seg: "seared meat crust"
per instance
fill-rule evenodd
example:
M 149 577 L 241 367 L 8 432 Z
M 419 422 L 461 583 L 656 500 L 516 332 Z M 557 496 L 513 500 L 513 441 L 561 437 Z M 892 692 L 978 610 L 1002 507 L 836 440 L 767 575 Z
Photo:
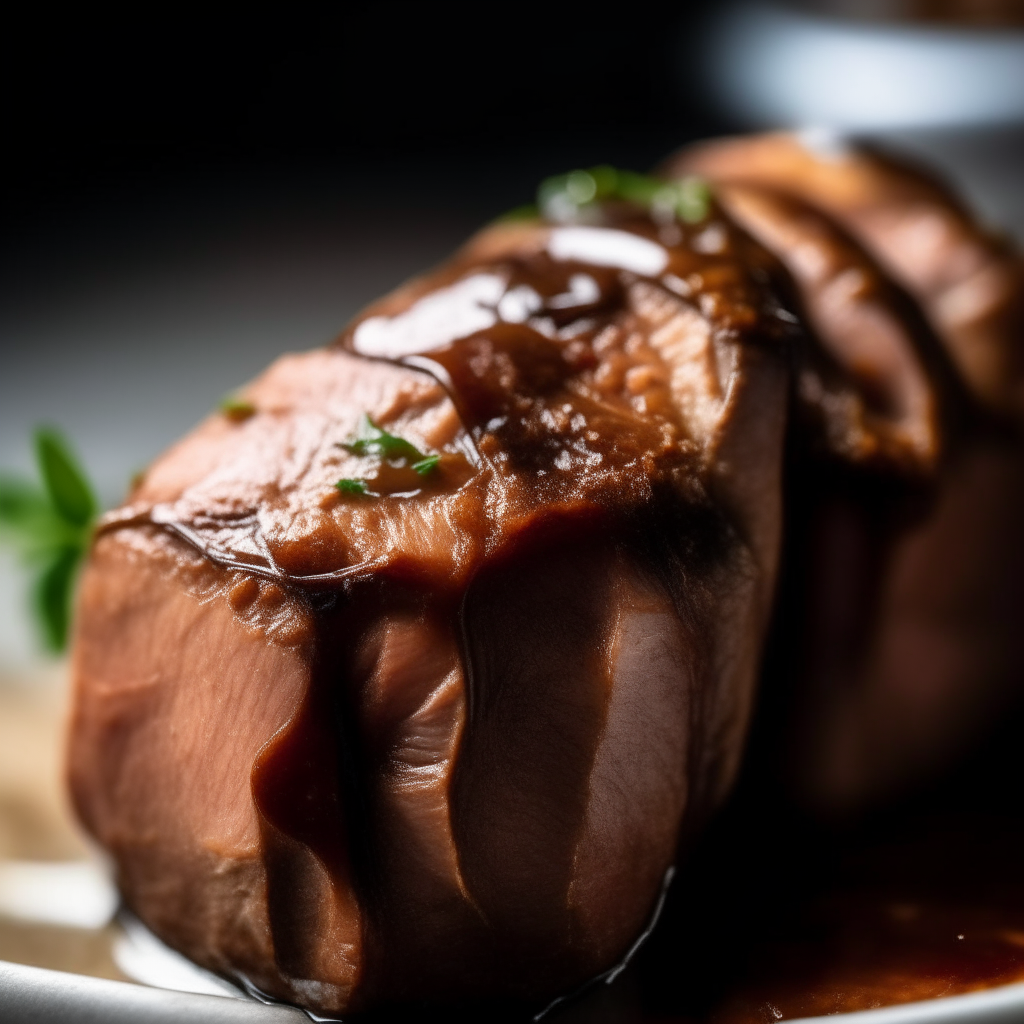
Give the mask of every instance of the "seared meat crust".
M 244 391 L 252 416 L 213 416 L 157 461 L 123 507 L 104 519 L 81 588 L 74 655 L 75 697 L 68 766 L 80 818 L 114 858 L 126 904 L 164 940 L 210 969 L 325 1014 L 391 1003 L 508 997 L 535 1006 L 615 966 L 646 926 L 680 847 L 728 792 L 739 767 L 779 577 L 788 430 L 816 460 L 929 488 L 958 466 L 963 419 L 957 381 L 918 310 L 876 252 L 796 186 L 789 193 L 722 175 L 717 204 L 699 224 L 666 223 L 624 203 L 595 207 L 593 223 L 501 223 L 482 232 L 448 263 L 371 306 L 331 348 L 281 358 Z M 825 796 L 870 788 L 858 760 Z M 723 148 L 680 158 L 715 179 Z M 987 395 L 986 360 L 970 363 L 971 385 Z

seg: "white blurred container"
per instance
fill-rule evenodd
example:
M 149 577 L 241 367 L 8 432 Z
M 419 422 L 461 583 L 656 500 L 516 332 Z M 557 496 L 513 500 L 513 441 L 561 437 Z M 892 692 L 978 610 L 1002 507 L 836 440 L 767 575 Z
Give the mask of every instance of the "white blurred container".
M 840 17 L 818 10 L 749 2 L 728 9 L 715 23 L 707 39 L 709 84 L 717 99 L 731 112 L 754 124 L 793 126 L 815 124 L 850 131 L 864 131 L 1002 125 L 1024 122 L 1024 30 L 980 29 Z
M 709 25 L 700 48 L 701 84 L 721 111 L 740 124 L 757 128 L 799 128 L 863 138 L 926 161 L 947 175 L 986 221 L 1011 232 L 1024 244 L 1024 29 L 977 28 L 898 20 L 899 0 L 819 0 L 818 4 L 740 3 L 725 6 Z

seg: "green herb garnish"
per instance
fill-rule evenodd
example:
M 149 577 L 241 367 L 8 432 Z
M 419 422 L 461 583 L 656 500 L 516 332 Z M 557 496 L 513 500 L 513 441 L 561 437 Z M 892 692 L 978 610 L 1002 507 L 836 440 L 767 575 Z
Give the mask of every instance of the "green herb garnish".
M 428 457 L 409 442 L 378 427 L 369 415 L 364 415 L 361 421 L 357 438 L 352 441 L 342 443 L 341 447 L 353 454 L 361 456 L 374 455 L 390 460 L 403 460 L 412 463 L 424 460 Z
M 229 419 L 236 422 L 244 421 L 256 413 L 256 408 L 254 404 L 233 394 L 229 394 L 223 397 L 218 406 L 219 410 Z
M 354 478 L 342 478 L 336 482 L 335 486 L 340 492 L 357 495 L 364 495 L 368 493 L 367 484 L 362 480 Z
M 586 170 L 579 169 L 547 179 L 538 188 L 537 205 L 543 215 L 554 221 L 570 221 L 588 206 L 606 200 L 619 200 L 643 207 L 661 220 L 677 218 L 687 223 L 697 223 L 705 219 L 710 211 L 711 193 L 706 181 L 695 176 L 669 181 L 601 164 Z
M 342 448 L 356 456 L 376 456 L 393 464 L 406 465 L 422 476 L 427 476 L 435 470 L 440 460 L 440 454 L 426 455 L 405 439 L 390 433 L 377 426 L 369 415 L 364 415 L 360 422 L 358 434 L 354 440 L 341 443 Z M 372 494 L 365 481 L 355 478 L 345 478 L 338 481 L 335 486 L 344 493 L 359 494 Z
M 413 464 L 411 468 L 418 474 L 422 476 L 429 475 L 437 466 L 440 460 L 440 455 L 437 454 L 428 456 Z
M 704 179 L 697 176 L 687 176 L 673 183 L 677 193 L 676 208 L 681 219 L 687 223 L 697 223 L 707 218 L 710 211 L 712 197 L 710 187 Z
M 32 598 L 33 609 L 45 646 L 58 653 L 66 647 L 74 582 L 78 568 L 88 548 L 98 508 L 92 488 L 62 435 L 52 428 L 38 428 L 34 436 L 35 455 L 43 487 L 22 478 L 6 475 L 0 476 L 0 538 L 15 546 L 23 561 L 35 571 Z

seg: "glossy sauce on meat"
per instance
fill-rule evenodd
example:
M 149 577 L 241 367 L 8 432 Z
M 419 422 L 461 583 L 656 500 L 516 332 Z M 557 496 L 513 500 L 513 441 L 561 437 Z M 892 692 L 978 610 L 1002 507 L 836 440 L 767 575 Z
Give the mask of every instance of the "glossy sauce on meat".
M 531 1010 L 616 967 L 651 920 L 672 870 L 737 777 L 758 676 L 797 708 L 770 719 L 778 732 L 763 775 L 829 812 L 857 807 L 944 765 L 1001 708 L 1022 647 L 998 615 L 964 614 L 963 593 L 983 609 L 1014 588 L 1018 556 L 1003 522 L 1024 500 L 1016 435 L 1005 419 L 1018 385 L 992 372 L 1006 365 L 1003 305 L 954 322 L 934 280 L 891 279 L 884 216 L 865 243 L 811 188 L 788 193 L 771 178 L 749 180 L 715 149 L 683 158 L 716 180 L 719 200 L 697 224 L 660 219 L 629 203 L 603 202 L 574 224 L 533 220 L 492 225 L 440 269 L 375 303 L 327 350 L 282 358 L 244 392 L 251 416 L 214 416 L 152 468 L 125 506 L 104 519 L 83 588 L 70 773 L 80 817 L 115 857 L 126 901 L 164 939 L 203 965 L 279 998 L 333 1014 L 396 1004 L 504 1000 Z M 826 964 L 815 974 L 732 975 L 732 1004 L 695 974 L 688 1004 L 670 1000 L 658 1013 L 737 1020 L 811 1012 L 838 992 Z M 926 949 L 944 911 L 847 909 L 793 888 L 841 948 L 832 968 L 869 947 Z M 703 878 L 721 892 L 738 866 L 727 843 L 710 863 L 696 859 L 649 957 L 671 975 L 674 947 L 691 968 L 704 962 L 700 941 L 671 946 L 673 908 Z M 789 962 L 802 941 L 767 930 L 714 948 L 731 964 Z M 958 960 L 962 977 L 1008 977 L 1017 962 L 1001 924 L 977 961 Z M 956 220 L 977 259 L 1010 270 Z M 919 655 L 947 637 L 945 675 Z M 963 559 L 946 562 L 949 535 L 970 536 Z M 978 687 L 965 686 L 981 651 L 992 652 Z M 833 998 L 849 1009 L 895 987 Z M 972 396 L 950 365 L 963 364 Z
M 663 228 L 626 205 L 607 209 L 603 225 L 508 224 L 491 227 L 439 272 L 408 285 L 366 312 L 331 349 L 283 359 L 246 391 L 251 417 L 215 417 L 153 467 L 126 506 L 105 519 L 84 588 L 72 770 L 80 815 L 118 856 L 122 891 L 149 926 L 198 961 L 274 995 L 334 1013 L 384 1002 L 502 997 L 537 1005 L 615 966 L 653 915 L 681 837 L 694 831 L 728 789 L 738 764 L 777 567 L 779 479 L 794 318 L 780 304 L 784 276 L 766 252 L 722 219 Z M 222 812 L 198 799 L 165 812 L 144 797 L 146 771 L 191 780 L 181 790 L 209 788 L 202 764 L 227 757 L 236 792 L 229 842 Z M 266 695 L 249 728 L 208 708 L 248 688 Z M 197 909 L 184 916 L 166 893 L 171 876 Z M 277 651 L 279 683 L 259 665 L 260 643 Z M 127 632 L 138 638 L 137 657 L 105 642 Z M 366 426 L 389 437 L 390 450 L 358 441 Z M 220 720 L 230 739 L 218 744 L 208 729 Z M 154 860 L 152 835 L 162 835 L 163 868 Z M 181 657 L 157 653 L 176 636 Z M 248 758 L 251 807 L 240 775 Z M 230 660 L 202 637 L 215 634 Z
M 319 463 L 292 487 L 305 506 L 278 524 L 251 507 L 288 498 L 269 482 L 246 507 L 192 512 L 201 495 L 139 511 L 135 501 L 108 519 L 105 530 L 145 520 L 175 531 L 215 561 L 294 585 L 326 589 L 379 567 L 381 554 L 365 543 L 362 519 L 410 515 L 408 505 L 445 506 L 444 515 L 459 533 L 459 543 L 422 552 L 423 569 L 434 573 L 437 587 L 458 586 L 483 552 L 497 552 L 531 511 L 551 504 L 553 512 L 641 505 L 666 480 L 698 477 L 711 454 L 705 450 L 734 372 L 724 340 L 741 337 L 786 359 L 793 318 L 780 308 L 771 280 L 779 272 L 766 253 L 719 220 L 686 240 L 674 225 L 671 246 L 663 243 L 654 224 L 627 208 L 618 227 L 545 227 L 529 225 L 492 229 L 488 245 L 513 249 L 491 261 L 471 248 L 447 268 L 368 311 L 338 342 L 343 350 L 428 373 L 452 405 L 430 391 L 399 393 L 382 424 L 400 430 L 422 407 L 437 406 L 433 424 L 440 458 L 437 471 L 423 477 L 402 466 L 370 458 L 370 491 L 384 502 L 324 490 L 324 484 L 368 467 L 343 452 L 356 424 L 340 416 L 333 443 L 309 455 Z M 644 336 L 650 327 L 683 316 L 684 328 Z M 694 348 L 694 359 L 671 348 L 681 344 Z M 689 402 L 681 410 L 673 402 L 672 389 Z M 397 301 L 411 307 L 393 315 Z M 636 492 L 622 491 L 624 478 Z

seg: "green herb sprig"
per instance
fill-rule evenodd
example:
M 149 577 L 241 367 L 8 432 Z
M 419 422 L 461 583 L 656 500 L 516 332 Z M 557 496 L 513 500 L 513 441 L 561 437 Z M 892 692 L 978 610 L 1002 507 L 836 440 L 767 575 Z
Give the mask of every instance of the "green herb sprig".
M 679 219 L 686 223 L 699 223 L 709 216 L 711 204 L 711 194 L 708 184 L 701 177 L 689 176 L 675 180 L 665 180 L 605 165 L 579 169 L 544 180 L 539 187 L 535 212 L 555 221 L 573 221 L 587 208 L 603 201 L 616 200 L 628 202 L 646 209 L 658 220 Z M 525 217 L 525 207 L 513 212 L 515 217 Z
M 357 437 L 353 440 L 341 443 L 340 447 L 357 456 L 375 456 L 390 462 L 403 463 L 425 478 L 436 469 L 440 460 L 440 454 L 427 455 L 415 447 L 412 443 L 377 426 L 369 415 L 364 414 L 360 422 Z M 342 493 L 364 495 L 371 494 L 366 481 L 358 478 L 342 478 L 334 484 Z
M 0 475 L 0 539 L 13 544 L 22 559 L 34 572 L 32 606 L 44 645 L 55 653 L 64 650 L 67 643 L 73 589 L 78 568 L 88 549 L 98 511 L 98 505 L 92 488 L 62 434 L 53 428 L 41 427 L 34 432 L 35 455 L 42 486 L 23 478 L 5 474 Z

